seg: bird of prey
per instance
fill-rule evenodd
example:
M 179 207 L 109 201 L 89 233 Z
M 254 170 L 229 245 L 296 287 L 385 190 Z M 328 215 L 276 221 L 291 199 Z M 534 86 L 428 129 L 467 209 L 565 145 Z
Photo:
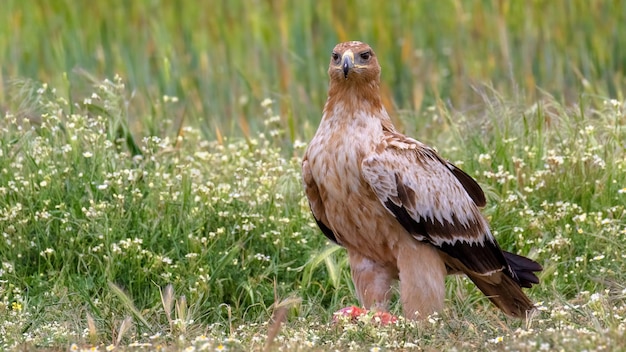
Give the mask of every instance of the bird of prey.
M 534 273 L 542 270 L 541 265 L 528 258 L 504 251 L 500 248 L 479 208 L 486 204 L 485 195 L 476 181 L 466 173 L 438 155 L 434 149 L 397 131 L 383 105 L 380 92 L 380 67 L 375 53 L 369 45 L 356 41 L 337 44 L 332 51 L 328 72 L 330 80 L 327 98 L 318 130 L 308 146 L 302 161 L 303 184 L 313 216 L 325 236 L 347 250 L 352 277 L 361 306 L 380 312 L 387 312 L 393 284 L 399 279 L 399 290 L 404 316 L 410 319 L 422 319 L 443 308 L 445 295 L 445 276 L 449 274 L 465 274 L 500 309 L 509 316 L 524 318 L 534 305 L 521 289 L 540 282 Z

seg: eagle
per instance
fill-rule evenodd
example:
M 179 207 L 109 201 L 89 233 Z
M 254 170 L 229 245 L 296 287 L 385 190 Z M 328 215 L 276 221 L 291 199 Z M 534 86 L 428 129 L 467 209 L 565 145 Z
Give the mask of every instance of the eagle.
M 397 131 L 383 105 L 380 90 L 380 65 L 370 45 L 357 41 L 336 44 L 330 57 L 328 95 L 318 129 L 308 145 L 302 160 L 302 181 L 313 217 L 326 237 L 347 250 L 351 275 L 359 302 L 364 309 L 387 314 L 395 282 L 399 280 L 399 293 L 403 314 L 408 319 L 419 320 L 443 309 L 445 296 L 445 276 L 452 274 L 464 274 L 500 309 L 510 317 L 525 318 L 535 306 L 522 290 L 540 282 L 535 273 L 542 270 L 542 266 L 531 259 L 502 250 L 491 232 L 487 221 L 479 209 L 487 204 L 484 192 L 472 177 L 443 158 L 432 148 Z M 343 309 L 342 314 L 354 314 L 354 309 Z

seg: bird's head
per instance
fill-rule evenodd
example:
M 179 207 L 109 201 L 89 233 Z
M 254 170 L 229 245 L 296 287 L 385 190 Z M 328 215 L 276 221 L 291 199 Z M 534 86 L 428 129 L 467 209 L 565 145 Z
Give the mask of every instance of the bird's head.
M 367 83 L 378 82 L 380 78 L 380 67 L 375 54 L 371 47 L 367 44 L 357 41 L 338 43 L 334 48 L 331 55 L 328 73 L 330 77 L 331 82 L 356 83 Z

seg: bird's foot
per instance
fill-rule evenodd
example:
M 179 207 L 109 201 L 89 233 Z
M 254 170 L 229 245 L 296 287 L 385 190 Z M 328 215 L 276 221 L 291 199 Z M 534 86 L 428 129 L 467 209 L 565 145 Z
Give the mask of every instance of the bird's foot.
M 339 310 L 333 314 L 333 322 L 336 322 L 344 320 L 349 321 L 353 321 L 362 320 L 361 317 L 369 315 L 372 318 L 368 320 L 384 325 L 392 324 L 397 322 L 397 317 L 388 312 L 384 311 L 375 311 L 373 312 L 366 309 L 355 306 L 349 306 Z

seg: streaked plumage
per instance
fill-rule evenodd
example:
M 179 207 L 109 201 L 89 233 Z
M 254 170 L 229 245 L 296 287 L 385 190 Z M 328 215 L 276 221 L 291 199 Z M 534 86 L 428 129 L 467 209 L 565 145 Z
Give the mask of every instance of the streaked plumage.
M 523 318 L 534 305 L 521 289 L 539 282 L 534 273 L 542 269 L 540 265 L 530 259 L 501 250 L 491 233 L 487 222 L 478 209 L 487 203 L 482 189 L 470 176 L 442 158 L 431 148 L 396 131 L 382 103 L 380 92 L 380 67 L 373 51 L 368 45 L 360 42 L 339 43 L 333 51 L 329 68 L 330 83 L 327 100 L 320 125 L 305 154 L 302 166 L 304 188 L 314 217 L 323 233 L 331 240 L 347 249 L 353 279 L 361 304 L 367 308 L 386 311 L 393 282 L 400 279 L 400 297 L 406 317 L 419 319 L 442 309 L 445 295 L 444 279 L 447 274 L 464 273 L 506 314 Z

